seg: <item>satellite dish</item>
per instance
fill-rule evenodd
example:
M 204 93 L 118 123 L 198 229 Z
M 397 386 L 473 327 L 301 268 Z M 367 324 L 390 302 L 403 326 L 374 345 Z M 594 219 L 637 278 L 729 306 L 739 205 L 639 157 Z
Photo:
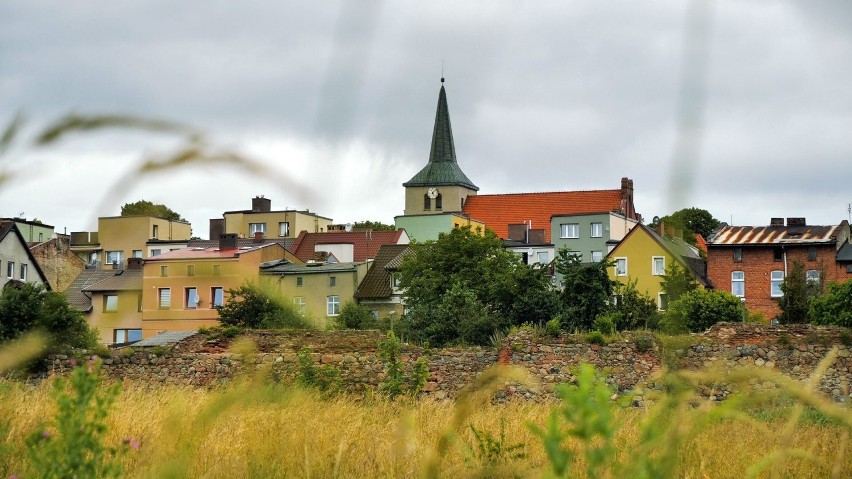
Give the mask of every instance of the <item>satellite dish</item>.
M 351 232 L 353 227 L 352 223 L 347 223 L 345 226 L 345 231 L 347 232 Z

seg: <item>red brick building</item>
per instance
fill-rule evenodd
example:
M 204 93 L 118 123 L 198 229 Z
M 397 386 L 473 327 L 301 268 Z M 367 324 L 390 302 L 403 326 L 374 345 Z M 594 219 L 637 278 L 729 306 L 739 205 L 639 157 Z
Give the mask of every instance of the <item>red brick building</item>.
M 716 290 L 729 291 L 742 299 L 750 312 L 761 312 L 769 321 L 780 314 L 779 301 L 783 294 L 780 288 L 784 278 L 795 262 L 803 264 L 808 280 L 824 284 L 830 281 L 842 282 L 852 278 L 852 270 L 839 258 L 838 253 L 850 240 L 850 226 L 846 220 L 835 226 L 821 226 L 807 225 L 804 218 L 787 218 L 786 225 L 783 218 L 772 218 L 769 226 L 722 226 L 707 241 L 707 276 Z

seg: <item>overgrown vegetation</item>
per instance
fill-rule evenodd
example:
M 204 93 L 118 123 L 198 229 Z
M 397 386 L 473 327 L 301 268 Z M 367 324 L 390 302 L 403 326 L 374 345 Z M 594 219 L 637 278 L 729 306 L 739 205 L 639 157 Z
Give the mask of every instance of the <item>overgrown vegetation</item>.
M 120 216 L 152 216 L 171 221 L 187 221 L 181 215 L 162 204 L 155 204 L 146 200 L 141 200 L 131 203 L 127 203 L 122 206 Z
M 826 294 L 812 298 L 809 305 L 809 311 L 810 317 L 814 324 L 842 326 L 852 329 L 852 280 L 848 280 L 843 283 L 829 283 Z
M 378 346 L 379 356 L 383 362 L 387 376 L 385 381 L 379 385 L 379 393 L 392 400 L 402 395 L 413 397 L 419 393 L 425 384 L 428 377 L 428 364 L 424 358 L 420 358 L 414 363 L 412 372 L 410 376 L 405 373 L 401 358 L 401 342 L 392 331 L 387 333 L 386 339 L 379 342 Z
M 304 387 L 315 389 L 326 395 L 332 395 L 340 392 L 342 384 L 342 380 L 338 369 L 330 365 L 315 366 L 312 357 L 312 350 L 309 346 L 299 351 L 297 355 L 298 363 L 297 382 Z
M 728 292 L 716 290 L 697 289 L 668 304 L 670 309 L 661 321 L 661 329 L 668 334 L 680 334 L 688 332 L 701 332 L 718 322 L 740 322 L 744 319 L 745 309 L 740 299 Z
M 219 310 L 220 321 L 227 326 L 257 329 L 308 329 L 314 327 L 296 308 L 292 302 L 286 300 L 268 288 L 252 283 L 246 283 L 236 289 L 227 290 L 229 299 Z

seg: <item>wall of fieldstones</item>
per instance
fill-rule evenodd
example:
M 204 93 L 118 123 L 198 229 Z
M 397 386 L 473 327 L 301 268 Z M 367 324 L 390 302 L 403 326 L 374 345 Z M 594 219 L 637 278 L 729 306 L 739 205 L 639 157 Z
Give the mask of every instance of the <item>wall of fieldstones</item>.
M 665 387 L 661 376 L 664 369 L 730 372 L 749 367 L 758 372 L 744 382 L 725 382 L 724 378 L 697 384 L 697 391 L 709 399 L 720 400 L 742 388 L 771 389 L 778 387 L 767 370 L 800 381 L 806 380 L 824 357 L 836 347 L 836 357 L 818 383 L 820 392 L 838 402 L 851 401 L 849 385 L 852 380 L 852 359 L 850 355 L 850 331 L 844 328 L 820 327 L 806 325 L 774 326 L 720 323 L 704 333 L 666 341 L 644 332 L 625 333 L 607 344 L 590 344 L 584 335 L 547 336 L 532 330 L 522 330 L 504 338 L 499 347 L 481 347 L 428 349 L 403 345 L 401 360 L 410 371 L 416 359 L 425 358 L 430 373 L 421 395 L 438 399 L 453 398 L 485 370 L 496 364 L 520 366 L 529 374 L 531 381 L 524 385 L 508 381 L 495 398 L 499 401 L 517 398 L 536 400 L 552 398 L 557 384 L 573 381 L 579 363 L 590 363 L 598 368 L 616 391 L 631 396 L 635 405 L 640 406 L 656 391 Z M 338 370 L 345 390 L 357 393 L 376 389 L 386 378 L 385 365 L 379 355 L 377 345 L 385 337 L 377 331 L 256 331 L 247 334 L 240 346 L 232 339 L 197 334 L 169 348 L 120 348 L 103 359 L 103 373 L 112 380 L 139 382 L 151 387 L 166 385 L 213 387 L 229 383 L 241 375 L 261 370 L 272 381 L 291 382 L 298 372 L 299 352 L 307 352 L 316 366 L 332 366 Z M 77 362 L 72 355 L 57 354 L 49 358 L 49 375 L 67 374 Z

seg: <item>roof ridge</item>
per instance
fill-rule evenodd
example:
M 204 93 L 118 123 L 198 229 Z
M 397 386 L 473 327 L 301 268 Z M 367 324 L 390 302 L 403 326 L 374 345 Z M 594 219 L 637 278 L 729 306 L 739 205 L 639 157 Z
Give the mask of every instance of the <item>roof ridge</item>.
M 561 194 L 559 193 L 578 193 L 601 192 L 621 192 L 621 189 L 596 189 L 594 190 L 576 190 L 554 191 L 532 192 L 504 193 L 483 194 L 479 194 L 475 196 L 472 196 L 468 199 L 485 197 L 500 196 L 525 195 Z

